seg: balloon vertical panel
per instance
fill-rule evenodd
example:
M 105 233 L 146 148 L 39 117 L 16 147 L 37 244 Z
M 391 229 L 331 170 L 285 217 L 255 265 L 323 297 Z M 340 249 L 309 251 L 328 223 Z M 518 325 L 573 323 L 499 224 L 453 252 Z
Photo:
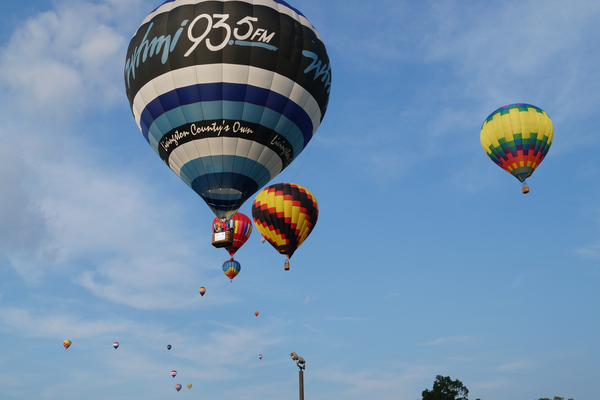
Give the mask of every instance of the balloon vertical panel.
M 301 153 L 317 130 L 327 109 L 331 82 L 331 69 L 325 47 L 319 34 L 303 15 L 283 0 L 176 0 L 163 3 L 144 20 L 129 45 L 124 72 L 126 90 L 135 120 L 147 141 L 167 165 L 206 202 L 218 218 L 230 218 L 243 203 L 284 169 Z

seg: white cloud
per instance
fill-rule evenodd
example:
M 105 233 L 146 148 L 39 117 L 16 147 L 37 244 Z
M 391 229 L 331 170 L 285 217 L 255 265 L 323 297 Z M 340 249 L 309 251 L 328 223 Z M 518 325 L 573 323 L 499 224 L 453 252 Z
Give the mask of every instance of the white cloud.
M 477 340 L 473 337 L 469 336 L 457 336 L 453 337 L 442 337 L 429 342 L 419 344 L 422 346 L 435 346 L 451 344 L 470 344 L 475 342 Z

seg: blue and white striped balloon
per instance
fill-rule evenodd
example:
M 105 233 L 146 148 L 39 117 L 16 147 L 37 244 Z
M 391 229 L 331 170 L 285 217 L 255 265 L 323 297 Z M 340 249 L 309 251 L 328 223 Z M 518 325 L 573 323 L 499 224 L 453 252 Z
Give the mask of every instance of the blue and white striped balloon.
M 308 144 L 321 122 L 328 104 L 331 82 L 331 69 L 325 47 L 319 34 L 301 12 L 281 0 L 171 0 L 164 3 L 147 16 L 133 37 L 128 48 L 124 73 L 127 96 L 136 122 L 146 140 L 172 170 L 205 200 L 217 217 L 229 219 L 244 202 L 288 166 Z

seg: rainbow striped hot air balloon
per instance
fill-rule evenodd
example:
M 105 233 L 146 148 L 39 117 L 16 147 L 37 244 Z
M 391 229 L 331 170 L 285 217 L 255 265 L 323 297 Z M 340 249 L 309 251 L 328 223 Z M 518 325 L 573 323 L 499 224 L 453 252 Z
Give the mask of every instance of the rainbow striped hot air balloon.
M 203 297 L 206 292 L 206 289 L 204 287 L 200 287 L 199 290 L 199 294 Z
M 483 123 L 480 134 L 481 143 L 486 153 L 493 162 L 517 178 L 523 185 L 522 191 L 525 195 L 530 190 L 525 182 L 544 159 L 551 146 L 553 138 L 553 125 L 551 120 L 543 110 L 533 105 L 521 103 L 516 103 L 501 107 L 492 113 Z
M 241 269 L 241 267 L 240 263 L 231 258 L 231 259 L 225 262 L 222 267 L 223 271 L 227 277 L 229 277 L 231 280 L 239 273 Z
M 238 212 L 229 220 L 222 221 L 218 218 L 214 218 L 212 228 L 214 233 L 222 231 L 232 230 L 233 234 L 233 245 L 226 248 L 232 258 L 237 251 L 248 239 L 252 231 L 252 222 L 248 217 L 240 212 Z
M 69 340 L 64 340 L 63 343 L 63 345 L 66 351 L 71 345 L 71 341 Z
M 178 392 L 181 390 L 182 386 L 181 384 L 177 384 L 176 383 L 175 388 Z

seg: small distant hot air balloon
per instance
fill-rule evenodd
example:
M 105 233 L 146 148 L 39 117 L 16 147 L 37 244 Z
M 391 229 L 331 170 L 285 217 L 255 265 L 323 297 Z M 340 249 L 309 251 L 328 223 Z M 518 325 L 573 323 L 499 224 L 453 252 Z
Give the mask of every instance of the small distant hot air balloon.
M 241 269 L 241 267 L 240 263 L 231 258 L 231 259 L 225 262 L 222 267 L 223 271 L 227 277 L 229 277 L 231 281 L 236 276 L 237 276 Z
M 191 389 L 192 385 L 193 384 L 189 383 L 187 385 L 188 389 Z
M 256 196 L 252 208 L 252 214 L 254 222 L 258 230 L 279 253 L 286 255 L 288 259 L 292 257 L 297 248 L 302 244 L 311 232 L 317 222 L 319 211 L 318 204 L 313 194 L 304 187 L 291 183 L 278 183 L 264 189 Z M 289 270 L 289 262 L 284 269 Z
M 119 347 L 119 343 L 118 342 L 114 342 L 113 345 L 113 346 L 115 350 Z
M 168 351 L 169 349 L 170 351 L 172 347 L 169 343 L 167 346 Z
M 177 375 L 177 371 L 176 370 L 172 370 L 171 373 L 171 374 L 173 378 Z
M 181 384 L 177 384 L 176 383 L 175 388 L 178 392 L 181 390 L 182 386 Z
M 499 166 L 517 178 L 522 184 L 522 194 L 528 193 L 529 189 L 525 181 L 534 171 L 544 159 L 551 146 L 553 138 L 553 125 L 551 120 L 544 111 L 533 105 L 521 103 L 507 105 L 496 110 L 484 121 L 480 133 L 481 144 L 489 158 Z
M 259 354 L 259 359 L 262 360 L 262 354 Z
M 258 316 L 259 314 L 258 310 L 257 312 L 256 310 L 254 313 L 255 316 Z
M 199 290 L 199 294 L 203 297 L 206 292 L 206 289 L 204 287 L 200 287 Z
M 71 345 L 71 341 L 69 340 L 64 340 L 63 343 L 63 345 L 66 351 Z
M 265 243 L 266 240 L 265 237 L 261 237 L 260 241 L 261 239 L 261 243 Z

